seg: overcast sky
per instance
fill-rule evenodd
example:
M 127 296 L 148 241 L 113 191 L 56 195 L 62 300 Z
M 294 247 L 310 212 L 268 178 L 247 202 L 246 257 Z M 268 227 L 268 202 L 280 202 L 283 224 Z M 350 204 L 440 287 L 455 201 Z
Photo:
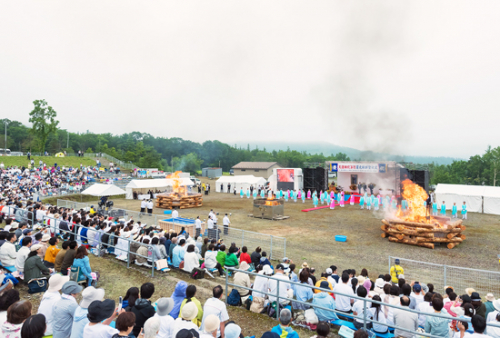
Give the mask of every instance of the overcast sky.
M 499 147 L 500 99 L 500 1 L 331 1 L 205 1 L 2 1 L 0 13 L 0 116 L 27 123 L 34 99 L 46 99 L 57 112 L 61 127 L 69 130 L 118 133 L 139 131 L 165 137 L 180 137 L 200 142 L 215 138 L 226 143 L 261 141 L 324 142 L 366 150 L 385 151 L 399 154 L 467 157 L 484 151 L 488 144 Z

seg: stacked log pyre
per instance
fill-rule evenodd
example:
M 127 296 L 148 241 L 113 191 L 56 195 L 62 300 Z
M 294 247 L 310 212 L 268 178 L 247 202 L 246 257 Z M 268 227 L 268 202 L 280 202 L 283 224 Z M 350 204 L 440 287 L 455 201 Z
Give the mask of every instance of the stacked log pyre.
M 177 208 L 182 209 L 198 207 L 202 206 L 203 199 L 201 194 L 189 193 L 185 194 L 173 193 L 162 193 L 157 195 L 156 200 L 156 207 L 160 208 L 167 209 Z
M 392 242 L 401 243 L 434 249 L 434 244 L 447 243 L 448 250 L 457 246 L 467 238 L 461 233 L 467 228 L 462 224 L 462 220 L 451 221 L 448 217 L 432 217 L 430 223 L 410 222 L 396 219 L 382 220 L 383 225 L 380 227 L 383 231 L 382 238 L 387 238 Z

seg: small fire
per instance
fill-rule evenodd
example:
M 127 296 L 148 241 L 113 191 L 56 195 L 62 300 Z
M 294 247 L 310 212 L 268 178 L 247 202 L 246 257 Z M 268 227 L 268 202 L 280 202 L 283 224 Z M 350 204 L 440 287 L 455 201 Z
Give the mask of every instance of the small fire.
M 274 206 L 279 204 L 274 197 L 274 195 L 272 195 L 272 193 L 266 198 L 266 202 L 265 205 L 270 206 Z
M 426 209 L 424 203 L 427 199 L 428 195 L 424 189 L 420 186 L 414 183 L 408 179 L 407 179 L 402 182 L 403 187 L 402 198 L 407 201 L 409 206 L 408 210 L 404 211 L 401 210 L 401 206 L 399 206 L 396 216 L 400 219 L 404 221 L 428 223 Z

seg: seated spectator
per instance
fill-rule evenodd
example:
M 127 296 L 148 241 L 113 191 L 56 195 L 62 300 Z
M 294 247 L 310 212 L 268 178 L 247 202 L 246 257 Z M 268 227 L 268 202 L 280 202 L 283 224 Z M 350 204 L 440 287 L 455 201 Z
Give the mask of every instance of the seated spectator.
M 48 281 L 48 287 L 47 291 L 43 295 L 42 300 L 38 308 L 38 313 L 43 314 L 46 321 L 46 329 L 45 334 L 48 336 L 52 335 L 52 327 L 54 319 L 53 312 L 53 305 L 58 302 L 62 298 L 59 292 L 64 284 L 69 280 L 69 276 L 63 276 L 59 274 L 54 274 Z
M 14 233 L 10 233 L 6 236 L 6 240 L 4 243 L 0 248 L 0 261 L 1 265 L 5 267 L 10 266 L 14 266 L 17 255 L 15 245 L 14 243 L 16 242 L 17 238 L 15 234 Z
M 40 244 L 42 249 L 39 253 L 39 256 L 43 262 L 44 258 L 45 260 L 45 255 L 47 250 L 49 246 L 48 242 L 50 239 L 51 238 L 49 234 L 43 234 L 42 239 L 41 237 L 40 243 L 34 243 L 36 244 Z
M 333 310 L 337 309 L 336 308 L 336 303 L 335 299 L 326 292 L 322 291 L 321 292 L 314 294 L 312 304 Z M 338 319 L 337 315 L 333 312 L 332 312 L 314 307 L 315 313 L 320 321 L 333 321 Z M 323 285 L 319 284 L 321 288 L 325 287 L 328 288 L 327 282 L 322 282 Z
M 42 314 L 37 314 L 31 316 L 25 320 L 21 328 L 20 337 L 23 338 L 27 337 L 32 338 L 41 338 L 45 336 L 50 336 L 46 331 L 46 317 Z M 14 338 L 14 336 L 11 337 Z
M 500 338 L 500 328 L 492 326 L 488 326 L 486 330 L 487 330 L 486 334 L 491 337 L 496 338 Z M 499 325 L 500 323 L 500 315 L 498 312 L 497 314 L 494 322 L 490 322 Z
M 50 267 L 48 268 L 53 268 L 55 267 L 55 263 L 56 257 L 60 250 L 57 246 L 58 242 L 58 238 L 57 237 L 53 237 L 49 239 L 48 244 L 49 242 L 49 246 L 47 249 L 45 254 L 44 261 L 45 266 Z
M 157 338 L 168 338 L 172 337 L 174 324 L 174 320 L 169 314 L 172 310 L 174 306 L 174 301 L 170 298 L 160 298 L 157 302 L 157 309 L 156 313 L 154 317 L 158 317 L 160 321 L 160 330 Z M 134 320 L 135 323 L 135 317 Z
M 80 279 L 81 278 L 86 277 L 88 285 L 89 287 L 92 283 L 93 279 L 91 273 L 91 269 L 87 250 L 85 246 L 80 246 L 77 251 L 73 263 L 72 267 L 80 268 L 79 281 Z
M 214 249 L 214 244 L 210 244 L 206 252 L 205 253 L 204 267 L 208 269 L 212 269 L 216 268 L 218 271 L 220 276 L 223 276 L 224 272 L 221 265 L 220 264 L 217 260 L 217 253 Z
M 144 327 L 144 336 L 140 338 L 156 338 L 161 326 L 160 320 L 158 318 L 152 317 L 154 318 L 150 318 L 145 322 Z
M 404 296 L 400 298 L 400 302 L 401 308 L 394 308 L 393 311 L 394 321 L 394 325 L 414 331 L 416 331 L 418 327 L 418 314 L 406 311 L 409 309 L 410 301 L 409 296 Z M 400 337 L 413 338 L 415 334 L 402 330 L 396 329 L 394 333 L 395 337 Z
M 328 287 L 327 288 L 333 291 L 333 287 L 329 281 L 328 280 L 328 275 L 326 273 L 322 273 L 320 279 L 315 284 L 316 287 L 320 287 L 320 284 L 324 281 L 326 281 L 328 283 Z M 322 291 L 315 289 L 314 289 L 313 293 L 318 293 Z
M 62 263 L 60 272 L 64 275 L 68 275 L 68 270 L 73 264 L 76 253 L 77 243 L 76 241 L 71 241 L 69 245 L 69 249 L 67 251 L 65 255 Z
M 15 262 L 15 266 L 16 270 L 20 273 L 24 273 L 24 265 L 27 258 L 31 250 L 30 248 L 32 244 L 32 240 L 31 237 L 25 237 L 22 243 L 22 246 L 17 253 L 17 256 Z
M 169 315 L 173 317 L 171 318 L 177 319 L 179 315 L 182 303 L 186 297 L 186 290 L 188 286 L 186 282 L 182 281 L 177 282 L 177 283 L 173 293 L 172 292 L 171 298 L 174 302 L 174 305 L 172 310 Z
M 135 318 L 136 320 L 134 313 L 130 312 L 122 312 L 117 318 L 115 326 L 119 333 L 112 336 L 112 338 L 128 338 L 131 333 L 134 327 L 135 323 Z M 171 336 L 169 336 L 160 336 L 157 338 L 167 338 Z
M 371 319 L 382 323 L 387 323 L 388 321 L 388 317 L 384 312 L 383 308 L 380 304 L 374 303 L 373 302 L 371 307 L 368 311 L 370 320 Z M 388 326 L 386 325 L 376 323 L 372 323 L 372 329 L 377 333 L 383 334 L 388 332 Z M 381 300 L 380 296 L 376 295 L 371 298 L 375 301 L 381 302 Z
M 228 253 L 225 259 L 225 267 L 238 268 L 239 266 L 238 258 L 236 254 L 237 250 L 238 249 L 234 246 L 229 248 Z
M 472 304 L 473 305 L 477 315 L 481 316 L 486 319 L 486 307 L 484 303 L 482 303 L 481 298 L 478 292 L 472 292 L 471 296 Z
M 427 316 L 425 327 L 425 332 L 434 335 L 444 337 L 449 337 L 449 320 L 445 318 L 434 317 L 432 316 Z M 434 310 L 434 313 L 442 314 L 443 315 L 447 315 L 447 311 L 443 309 L 443 302 L 442 298 L 438 297 L 434 297 L 432 301 L 432 306 Z
M 298 301 L 307 302 L 311 302 L 313 298 L 313 292 L 308 283 L 309 277 L 309 269 L 302 269 L 299 278 L 301 285 L 295 285 L 294 292 L 295 296 Z M 304 311 L 310 308 L 311 306 L 300 303 L 292 302 L 293 310 L 300 310 Z
M 205 330 L 205 325 L 208 325 L 207 321 L 207 317 L 211 315 L 215 315 L 219 320 L 220 324 L 217 330 L 216 337 L 223 337 L 226 323 L 230 319 L 227 310 L 226 305 L 221 299 L 223 295 L 223 288 L 219 285 L 213 288 L 213 297 L 208 299 L 205 303 L 203 309 L 204 312 L 202 321 L 201 330 Z
M 195 251 L 195 245 L 191 244 L 187 246 L 187 248 L 186 252 L 184 256 L 184 266 L 183 270 L 189 273 L 191 273 L 194 268 L 198 268 L 200 267 L 199 260 L 198 256 Z
M 451 307 L 457 305 L 457 294 L 453 292 L 450 292 L 447 297 L 448 301 L 444 303 L 444 308 L 448 313 L 450 315 L 454 317 L 458 316 L 457 315 L 453 310 L 452 312 Z M 425 300 L 425 295 L 424 298 Z
M 115 310 L 115 301 L 113 300 L 107 299 L 103 301 L 95 300 L 89 304 L 87 317 L 89 321 L 85 326 L 83 330 L 83 337 L 111 337 L 119 332 L 118 330 L 109 326 L 110 323 L 115 320 L 117 316 L 126 311 L 122 309 L 118 315 L 117 308 Z
M 39 258 L 39 254 L 42 249 L 40 244 L 31 246 L 30 250 L 31 250 L 29 255 L 25 262 L 24 269 L 24 280 L 29 284 L 31 280 L 41 278 L 43 277 L 43 274 L 47 275 L 53 272 L 53 270 L 46 267 Z
M 346 273 L 342 274 L 342 278 L 341 282 L 337 283 L 333 291 L 335 293 L 339 292 L 340 293 L 350 295 L 354 295 L 353 289 L 349 283 L 349 275 Z M 347 296 L 336 295 L 336 300 L 337 310 L 346 313 L 351 313 L 351 306 L 355 300 Z
M 53 305 L 52 312 L 53 317 L 58 319 L 53 321 L 53 337 L 56 338 L 70 337 L 75 311 L 78 306 L 76 298 L 83 288 L 82 286 L 73 281 L 69 281 L 64 283 L 61 289 L 63 297 Z
M 367 338 L 369 337 L 367 332 L 366 331 L 362 329 L 358 329 L 358 330 L 354 332 L 353 338 Z
M 257 247 L 253 253 L 251 255 L 251 260 L 254 266 L 254 268 L 258 265 L 260 265 L 260 262 L 261 254 L 260 254 L 262 250 L 260 247 Z
M 207 237 L 206 236 L 203 240 L 203 245 L 201 247 L 200 253 L 203 259 L 204 257 L 205 259 L 205 254 L 208 249 L 209 245 L 209 238 Z
M 262 255 L 260 259 L 260 263 L 258 264 L 265 266 L 263 265 L 267 265 L 272 266 L 272 265 L 268 259 L 267 257 L 267 253 L 266 252 L 262 252 Z
M 172 261 L 173 255 L 173 251 L 177 245 L 177 238 L 175 237 L 171 237 L 171 243 L 169 247 L 168 255 Z
M 27 319 L 31 316 L 32 306 L 31 302 L 26 300 L 22 300 L 15 303 L 10 306 L 7 311 L 7 320 L 1 324 L 1 337 L 9 338 L 10 337 L 15 338 L 20 337 L 20 332 L 24 322 Z
M 185 252 L 184 248 L 185 244 L 185 240 L 183 239 L 181 239 L 178 245 L 174 248 L 173 253 L 172 260 L 172 264 L 173 266 L 178 268 L 179 267 L 181 262 L 184 260 Z
M 413 286 L 413 291 L 410 296 L 410 297 L 415 299 L 416 303 L 416 307 L 423 301 L 425 292 L 422 292 L 422 288 L 420 284 L 415 283 Z
M 132 287 L 128 289 L 126 294 L 124 298 L 123 297 L 122 308 L 126 309 L 135 305 L 136 300 L 139 298 L 139 289 L 136 287 Z M 126 310 L 129 311 L 130 311 L 130 309 Z
M 141 330 L 144 326 L 144 323 L 150 318 L 155 315 L 155 309 L 151 304 L 150 300 L 154 293 L 155 289 L 154 284 L 150 283 L 144 283 L 140 289 L 140 298 L 136 300 L 135 304 L 132 306 L 131 311 L 135 314 L 136 318 L 136 322 L 133 331 L 134 336 L 138 337 Z
M 62 249 L 60 250 L 59 251 L 56 256 L 54 265 L 54 269 L 56 272 L 60 272 L 64 258 L 65 255 L 69 248 L 70 241 L 64 241 L 62 244 Z
M 296 265 L 294 264 L 290 264 L 289 269 L 289 274 L 290 280 L 293 282 L 297 282 L 298 284 L 299 280 L 297 274 L 295 273 Z
M 239 260 L 240 264 L 244 261 L 248 264 L 250 265 L 252 263 L 250 255 L 247 253 L 247 249 L 248 250 L 246 246 L 243 246 L 241 250 L 241 252 Z
M 151 267 L 151 266 L 148 261 L 148 257 L 149 255 L 148 251 L 148 247 L 150 240 L 146 238 L 145 237 L 142 241 L 143 245 L 139 245 L 141 246 L 137 249 L 137 252 L 135 264 L 138 265 L 142 266 Z
M 167 254 L 165 248 L 165 246 L 161 244 L 159 244 L 160 242 L 159 238 L 155 237 L 152 240 L 152 245 L 155 255 L 155 260 L 166 259 L 167 259 Z
M 7 311 L 10 306 L 20 300 L 19 291 L 14 289 L 11 289 L 4 292 L 0 295 L 0 325 L 6 321 L 7 321 Z
M 217 338 L 217 332 L 219 328 L 220 324 L 220 321 L 218 317 L 212 314 L 208 316 L 207 316 L 205 320 L 205 322 L 204 329 L 200 331 L 200 338 Z
M 259 274 L 255 278 L 253 285 L 253 289 L 252 293 L 253 299 L 252 304 L 256 304 L 254 306 L 255 310 L 260 310 L 259 313 L 268 305 L 267 296 L 268 295 L 262 292 L 269 292 L 269 278 L 265 277 L 272 275 L 272 269 L 267 265 L 263 267 L 259 264 L 256 268 L 256 272 Z M 259 306 L 255 308 L 258 302 Z
M 227 255 L 225 251 L 226 249 L 225 245 L 221 245 L 218 252 L 217 251 L 216 259 L 219 264 L 223 267 L 225 267 L 226 263 L 226 259 Z
M 272 328 L 271 332 L 273 332 L 277 334 L 281 337 L 294 338 L 299 338 L 299 336 L 290 326 L 290 324 L 292 319 L 292 315 L 289 309 L 284 309 L 282 310 L 281 310 L 279 319 L 280 323 L 276 326 Z M 283 333 L 284 330 L 287 333 Z
M 355 316 L 358 316 L 363 317 L 366 311 L 368 314 L 368 310 L 371 306 L 371 302 L 366 302 L 366 303 L 362 300 L 356 300 L 353 305 L 352 309 Z M 363 286 L 359 286 L 361 287 L 358 287 L 356 292 L 358 297 L 363 298 L 367 298 L 368 293 L 365 287 Z M 363 321 L 363 319 L 361 319 L 355 318 L 353 322 L 354 326 L 358 329 L 362 328 L 364 326 Z M 367 323 L 367 327 L 370 327 L 369 323 Z
M 276 302 L 277 298 L 276 296 L 278 292 L 278 282 L 279 284 L 279 290 L 280 304 L 284 305 L 289 303 L 290 301 L 285 298 L 293 298 L 294 293 L 289 281 L 288 277 L 285 275 L 283 270 L 284 268 L 280 263 L 276 267 L 276 272 L 274 277 L 283 281 L 278 281 L 275 279 L 269 279 L 269 293 L 272 294 L 268 297 L 270 302 Z
M 239 326 L 233 322 L 231 322 L 227 324 L 225 328 L 225 338 L 239 338 L 241 333 L 241 329 L 240 326 Z
M 472 335 L 474 337 L 480 336 L 488 337 L 485 335 L 483 335 L 487 327 L 486 321 L 484 317 L 476 314 L 472 317 L 471 322 L 474 332 Z
M 324 338 L 328 337 L 330 330 L 330 326 L 327 322 L 323 321 L 320 321 L 317 325 L 316 329 L 317 335 L 316 335 L 311 338 Z
M 496 311 L 495 310 L 495 306 L 494 308 L 493 303 L 495 300 L 494 296 L 492 293 L 488 293 L 485 298 L 486 298 L 486 302 L 484 302 L 486 308 L 485 317 L 487 320 L 489 313 Z M 456 295 L 455 293 L 455 297 L 456 299 Z M 451 299 L 450 300 L 451 302 Z
M 426 319 L 427 317 L 423 314 L 421 313 L 431 313 L 433 312 L 433 308 L 431 302 L 432 298 L 432 294 L 430 293 L 426 293 L 424 297 L 424 301 L 419 304 L 418 303 L 416 310 L 420 312 L 421 312 L 418 316 L 418 320 L 419 326 L 423 328 L 425 325 Z
M 191 329 L 198 330 L 198 326 L 192 321 L 197 317 L 198 312 L 198 308 L 194 302 L 190 302 L 183 305 L 182 311 L 177 319 L 175 320 L 173 332 L 173 337 L 175 337 L 180 330 L 185 329 Z
M 186 289 L 186 297 L 181 304 L 180 309 L 180 315 L 182 318 L 182 310 L 185 305 L 190 302 L 193 302 L 196 306 L 198 310 L 197 315 L 192 321 L 198 327 L 200 327 L 203 316 L 203 309 L 201 304 L 199 300 L 195 298 L 196 290 L 196 286 L 194 285 L 189 285 Z
M 234 282 L 234 284 L 248 288 L 251 288 L 251 283 L 250 278 L 248 274 L 243 272 L 236 272 L 234 276 L 233 284 Z M 235 288 L 238 292 L 240 294 L 241 300 L 244 303 L 248 298 L 250 294 L 250 290 L 236 287 Z M 249 264 L 244 261 L 240 264 L 239 270 L 247 271 L 250 267 Z
M 83 290 L 82 295 L 82 299 L 74 314 L 74 316 L 71 334 L 71 338 L 83 338 L 83 333 L 85 326 L 89 323 L 88 314 L 89 313 L 88 309 L 91 303 L 95 301 L 102 301 L 105 293 L 104 289 L 97 289 L 92 286 L 89 286 Z

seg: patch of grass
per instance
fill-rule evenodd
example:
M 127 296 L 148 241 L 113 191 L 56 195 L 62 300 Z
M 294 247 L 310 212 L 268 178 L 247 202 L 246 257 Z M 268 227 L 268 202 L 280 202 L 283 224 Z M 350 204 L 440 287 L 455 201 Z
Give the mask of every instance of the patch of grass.
M 55 162 L 60 167 L 64 166 L 68 167 L 70 166 L 75 167 L 79 167 L 81 163 L 85 166 L 90 166 L 96 165 L 96 161 L 94 159 L 85 157 L 77 157 L 73 156 L 67 157 L 43 156 L 34 156 L 30 157 L 35 160 L 35 166 L 38 166 L 39 161 L 41 160 L 49 166 L 53 166 Z M 27 158 L 27 156 L 7 156 L 3 157 L 0 157 L 0 162 L 3 162 L 5 166 L 16 166 L 21 167 L 23 166 L 28 167 L 30 162 Z

